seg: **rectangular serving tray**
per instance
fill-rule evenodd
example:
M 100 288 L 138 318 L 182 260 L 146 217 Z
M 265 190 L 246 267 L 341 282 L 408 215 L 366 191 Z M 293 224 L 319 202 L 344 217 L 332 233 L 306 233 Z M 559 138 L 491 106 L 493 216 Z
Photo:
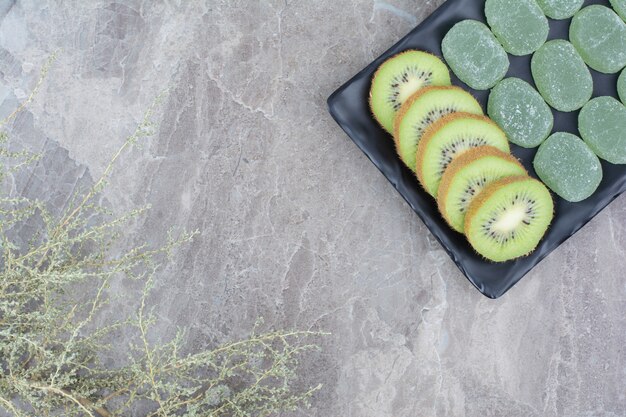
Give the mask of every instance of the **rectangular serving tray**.
M 416 49 L 428 51 L 441 57 L 441 41 L 449 29 L 458 22 L 465 19 L 473 19 L 485 22 L 484 11 L 484 0 L 448 0 L 407 35 L 328 97 L 329 112 L 339 125 L 383 174 L 409 204 L 444 248 L 468 280 L 484 295 L 491 298 L 499 298 L 544 258 L 588 222 L 613 200 L 626 190 L 626 165 L 614 165 L 602 160 L 603 179 L 597 191 L 586 201 L 571 204 L 555 195 L 555 218 L 545 237 L 534 252 L 526 257 L 503 263 L 493 263 L 484 259 L 473 250 L 463 235 L 452 230 L 438 213 L 435 200 L 421 189 L 414 174 L 402 164 L 396 153 L 393 140 L 374 120 L 368 107 L 368 99 L 371 77 L 380 64 L 392 55 L 407 49 Z M 594 80 L 594 97 L 608 95 L 617 97 L 616 85 L 618 74 L 608 75 L 590 70 Z M 511 63 L 507 77 L 514 76 L 525 80 L 534 86 L 530 70 L 530 56 L 516 57 L 509 55 Z M 578 112 L 566 113 L 553 111 L 555 117 L 554 132 L 563 131 L 579 135 L 577 124 Z M 531 175 L 536 177 L 532 164 L 536 149 L 525 149 L 511 144 L 513 154 L 520 159 Z M 568 39 L 569 19 L 561 21 L 550 20 L 550 39 Z M 463 87 L 474 95 L 485 109 L 489 92 L 473 90 L 461 82 L 452 74 L 453 84 Z M 585 1 L 585 6 L 592 4 L 602 4 L 610 7 L 608 1 Z

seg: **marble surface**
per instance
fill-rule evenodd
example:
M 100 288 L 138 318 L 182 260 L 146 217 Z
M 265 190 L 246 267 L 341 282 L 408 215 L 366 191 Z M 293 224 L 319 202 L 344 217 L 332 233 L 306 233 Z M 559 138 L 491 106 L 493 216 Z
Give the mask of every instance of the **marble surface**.
M 44 152 L 45 157 L 27 178 L 14 181 L 14 191 L 48 200 L 61 209 L 74 189 L 88 186 L 102 171 L 112 153 L 132 131 L 155 96 L 167 86 L 170 92 L 156 116 L 161 127 L 156 137 L 123 157 L 104 197 L 116 211 L 148 203 L 153 207 L 146 217 L 132 226 L 124 243 L 163 243 L 168 227 L 201 231 L 194 243 L 180 250 L 160 277 L 152 300 L 161 319 L 160 332 L 166 338 L 179 326 L 190 326 L 190 348 L 206 346 L 246 334 L 258 316 L 264 316 L 267 327 L 317 329 L 333 332 L 321 341 L 324 350 L 304 360 L 301 384 L 324 383 L 308 410 L 293 413 L 297 416 L 406 417 L 411 416 L 625 416 L 626 407 L 626 195 L 619 198 L 498 301 L 486 299 L 471 287 L 410 208 L 326 113 L 327 96 L 442 4 L 443 0 L 197 1 L 119 1 L 55 2 L 1 0 L 0 13 L 0 116 L 5 116 L 29 93 L 48 54 L 59 49 L 59 55 L 34 103 L 10 126 L 11 137 L 22 146 Z M 112 290 L 129 295 L 140 289 L 121 281 Z

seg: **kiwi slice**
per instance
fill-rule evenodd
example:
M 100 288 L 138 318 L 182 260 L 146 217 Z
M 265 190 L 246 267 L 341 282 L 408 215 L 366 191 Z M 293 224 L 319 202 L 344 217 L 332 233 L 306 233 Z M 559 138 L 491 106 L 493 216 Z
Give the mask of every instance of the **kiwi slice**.
M 407 50 L 388 59 L 378 68 L 372 80 L 369 99 L 370 108 L 375 118 L 385 130 L 392 134 L 394 117 L 401 106 L 410 96 L 422 88 L 428 86 L 447 86 L 451 84 L 450 76 L 448 68 L 438 57 L 426 52 L 414 50 Z
M 442 118 L 430 126 L 425 132 L 418 145 L 416 156 L 416 173 L 422 186 L 431 196 L 436 197 L 441 179 L 446 168 L 455 158 L 472 148 L 489 145 L 497 148 L 506 153 L 510 152 L 509 142 L 505 133 L 489 118 L 468 113 L 453 113 Z
M 483 115 L 482 107 L 471 94 L 456 86 L 448 86 L 446 87 L 427 87 L 419 91 L 406 100 L 398 112 L 394 124 L 394 137 L 398 153 L 403 162 L 413 171 L 415 171 L 417 146 L 426 129 L 445 115 L 457 112 L 465 112 L 479 115 Z
M 492 182 L 510 176 L 528 175 L 526 171 L 519 161 L 509 154 L 491 146 L 481 146 L 467 151 L 454 160 L 450 164 L 443 174 L 438 193 L 437 201 L 440 212 L 448 223 L 454 230 L 463 233 L 465 217 L 468 208 L 473 198 L 479 194 L 483 188 Z
M 494 262 L 503 262 L 527 255 L 534 251 L 546 232 L 552 220 L 554 212 L 554 205 L 550 192 L 541 182 L 527 176 L 516 176 L 501 179 L 490 184 L 473 200 L 468 209 L 464 226 L 466 235 L 470 244 L 480 255 Z

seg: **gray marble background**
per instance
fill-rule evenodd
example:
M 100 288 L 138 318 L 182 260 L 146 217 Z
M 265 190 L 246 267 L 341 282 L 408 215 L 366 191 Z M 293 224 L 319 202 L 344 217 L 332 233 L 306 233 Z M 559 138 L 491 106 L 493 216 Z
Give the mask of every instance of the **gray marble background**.
M 328 95 L 442 4 L 443 0 L 195 1 L 4 1 L 0 2 L 0 116 L 4 116 L 29 94 L 49 53 L 62 49 L 34 103 L 9 127 L 13 141 L 46 155 L 26 179 L 14 181 L 15 192 L 41 198 L 62 209 L 72 191 L 92 182 L 159 92 L 169 86 L 170 93 L 156 117 L 161 126 L 158 135 L 123 158 L 104 197 L 118 211 L 150 203 L 153 209 L 130 229 L 124 243 L 163 243 L 168 227 L 201 230 L 194 243 L 182 248 L 160 278 L 152 300 L 162 321 L 158 331 L 165 338 L 179 326 L 189 326 L 191 350 L 247 334 L 258 315 L 265 317 L 267 327 L 327 330 L 333 334 L 322 340 L 323 351 L 304 360 L 302 384 L 324 383 L 309 409 L 296 416 L 412 417 L 419 416 L 625 416 L 626 412 L 626 196 L 622 196 L 538 266 L 523 281 L 498 301 L 486 299 L 471 287 L 410 208 L 327 114 L 325 101 Z M 140 289 L 120 281 L 113 291 L 133 296 Z

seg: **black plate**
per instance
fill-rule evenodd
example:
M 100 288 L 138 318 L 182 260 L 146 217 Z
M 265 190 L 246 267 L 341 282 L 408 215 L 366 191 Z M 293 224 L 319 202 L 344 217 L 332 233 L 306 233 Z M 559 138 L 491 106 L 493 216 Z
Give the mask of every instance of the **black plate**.
M 602 160 L 604 178 L 597 191 L 588 199 L 579 203 L 570 203 L 555 195 L 555 220 L 537 249 L 530 256 L 505 263 L 491 263 L 476 254 L 463 236 L 447 226 L 437 210 L 435 201 L 421 189 L 413 173 L 402 164 L 395 151 L 393 140 L 372 118 L 367 103 L 371 77 L 379 65 L 390 56 L 407 49 L 417 49 L 429 51 L 441 57 L 440 43 L 447 31 L 456 23 L 464 19 L 474 19 L 484 22 L 484 0 L 449 0 L 395 45 L 374 61 L 331 95 L 328 100 L 329 111 L 335 120 L 400 193 L 439 241 L 459 268 L 476 288 L 487 297 L 496 298 L 505 293 L 546 256 L 577 231 L 626 189 L 626 165 L 614 165 Z M 591 70 L 594 80 L 594 97 L 606 95 L 617 97 L 616 85 L 618 75 L 605 75 Z M 511 63 L 507 77 L 513 76 L 521 78 L 534 85 L 530 71 L 530 56 L 516 57 L 509 55 Z M 566 113 L 553 111 L 555 116 L 555 131 L 564 131 L 579 135 L 577 124 L 578 112 Z M 531 163 L 537 149 L 525 149 L 512 144 L 512 154 L 520 159 L 531 175 L 536 176 Z M 550 39 L 560 38 L 567 39 L 570 20 L 550 21 Z M 474 94 L 485 109 L 489 91 L 474 91 L 453 76 L 453 84 L 461 86 Z M 585 6 L 592 4 L 609 5 L 608 1 L 585 1 Z

